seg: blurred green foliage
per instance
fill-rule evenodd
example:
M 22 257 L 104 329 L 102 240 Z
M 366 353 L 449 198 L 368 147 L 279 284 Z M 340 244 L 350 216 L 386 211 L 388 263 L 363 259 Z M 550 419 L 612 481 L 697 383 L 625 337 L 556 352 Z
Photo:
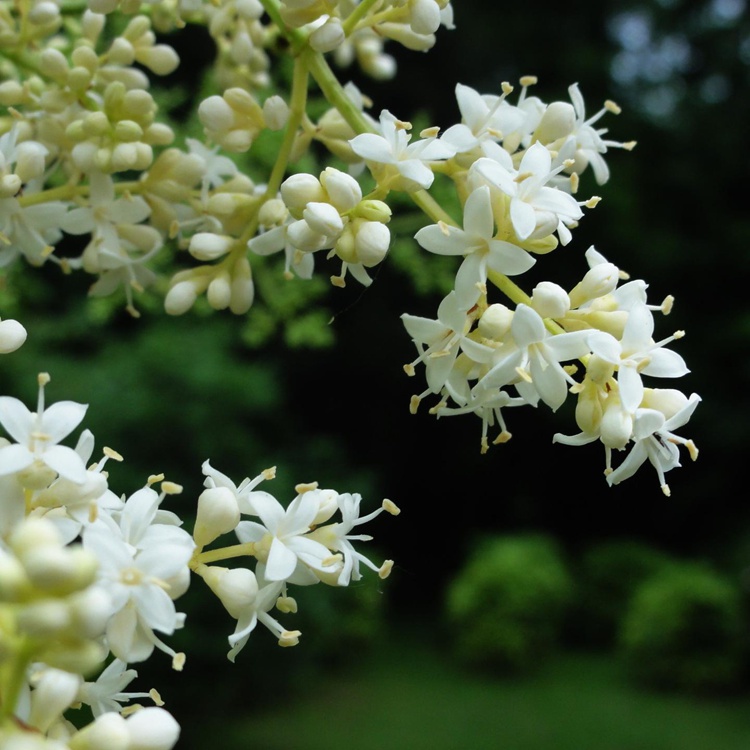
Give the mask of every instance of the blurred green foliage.
M 575 642 L 596 646 L 614 646 L 619 629 L 634 593 L 644 581 L 677 561 L 665 552 L 645 543 L 628 539 L 622 539 L 600 543 L 586 550 L 578 564 L 577 593 L 572 636 Z
M 742 674 L 747 643 L 747 623 L 744 616 L 740 591 L 732 582 L 706 566 L 692 563 L 671 566 L 642 583 L 635 593 L 622 625 L 619 637 L 620 652 L 629 670 L 635 678 L 647 685 L 691 691 L 713 691 L 735 687 Z
M 556 544 L 551 538 L 541 535 L 495 537 L 480 543 L 468 562 L 448 587 L 446 595 L 446 617 L 456 653 L 462 661 L 474 667 L 511 672 L 526 672 L 540 665 L 558 641 L 566 609 L 572 599 L 573 583 Z

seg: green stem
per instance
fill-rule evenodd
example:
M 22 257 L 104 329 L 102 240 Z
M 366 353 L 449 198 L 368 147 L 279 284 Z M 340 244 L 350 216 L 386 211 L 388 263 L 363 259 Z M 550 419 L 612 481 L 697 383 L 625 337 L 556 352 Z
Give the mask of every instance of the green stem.
M 290 28 L 284 21 L 281 15 L 280 8 L 280 3 L 276 0 L 259 0 L 267 14 L 280 31 L 293 47 L 295 53 L 299 53 L 303 49 L 307 42 L 307 34 L 299 29 Z
M 0 719 L 6 719 L 13 716 L 20 693 L 26 682 L 26 675 L 28 667 L 33 659 L 34 651 L 27 641 L 22 643 L 11 660 L 11 664 L 6 665 L 5 678 L 0 694 L 2 699 L 0 703 Z
M 329 103 L 336 107 L 344 119 L 356 133 L 376 132 L 368 123 L 362 112 L 357 108 L 351 100 L 326 61 L 323 55 L 308 48 L 302 51 L 301 55 L 305 60 L 308 68 Z
M 206 564 L 229 559 L 246 556 L 254 556 L 255 546 L 253 541 L 248 543 L 243 543 L 201 553 L 194 558 L 191 562 L 191 567 L 196 567 L 201 564 Z
M 380 0 L 363 0 L 353 11 L 342 25 L 344 32 L 347 37 L 356 30 L 357 26 L 362 19 L 368 14 L 372 7 L 382 1 Z

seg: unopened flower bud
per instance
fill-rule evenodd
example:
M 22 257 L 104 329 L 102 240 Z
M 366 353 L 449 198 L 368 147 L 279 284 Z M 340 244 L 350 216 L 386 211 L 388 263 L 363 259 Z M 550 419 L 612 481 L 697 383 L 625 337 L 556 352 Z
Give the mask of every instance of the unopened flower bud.
M 234 241 L 232 237 L 210 233 L 203 232 L 195 234 L 191 239 L 188 250 L 192 256 L 201 261 L 210 261 L 215 260 L 227 254 L 230 250 Z
M 328 237 L 333 236 L 337 236 L 343 229 L 343 221 L 336 208 L 329 203 L 315 202 L 307 203 L 307 205 L 303 212 L 303 217 L 311 229 L 315 232 Z
M 219 536 L 235 529 L 240 520 L 240 511 L 235 494 L 226 487 L 217 487 L 204 490 L 199 497 L 194 534 L 195 542 L 202 547 L 211 542 Z
M 87 725 L 67 741 L 72 750 L 98 750 L 103 747 L 112 750 L 131 750 L 130 733 L 128 729 L 126 719 L 119 713 L 112 711 L 108 711 L 97 718 L 91 723 Z
M 514 313 L 509 308 L 502 304 L 498 303 L 494 303 L 487 308 L 479 319 L 478 326 L 478 330 L 483 337 L 496 341 L 500 341 L 507 333 L 510 329 L 512 322 Z
M 18 321 L 11 319 L 7 319 L 0 322 L 0 353 L 9 353 L 16 350 L 25 342 L 27 335 L 27 331 Z
M 320 174 L 320 182 L 328 195 L 330 201 L 340 213 L 344 213 L 354 208 L 362 199 L 362 192 L 358 182 L 351 176 L 332 167 L 328 167 Z
M 228 612 L 233 617 L 238 618 L 246 608 L 254 603 L 258 590 L 258 585 L 255 575 L 251 570 L 243 568 L 230 569 L 218 566 L 211 566 L 201 570 L 201 575 L 209 587 L 220 600 Z
M 153 706 L 149 706 L 129 715 L 125 722 L 129 735 L 129 743 L 126 750 L 171 750 L 179 739 L 180 728 L 175 719 L 164 709 Z M 107 744 L 98 746 L 110 748 Z
M 659 389 L 645 388 L 641 407 L 646 408 L 654 409 L 660 412 L 664 415 L 665 419 L 669 419 L 686 406 L 689 400 L 683 393 L 675 389 Z
M 303 210 L 309 202 L 321 202 L 325 200 L 325 193 L 321 184 L 317 178 L 307 173 L 299 173 L 289 177 L 282 183 L 280 190 L 283 201 L 295 217 L 300 218 Z
M 273 95 L 265 100 L 263 107 L 263 114 L 267 128 L 275 131 L 280 130 L 285 126 L 289 116 L 290 110 L 283 98 L 277 95 Z
M 266 201 L 261 207 L 258 216 L 260 224 L 266 227 L 276 226 L 283 223 L 287 215 L 287 209 L 284 203 L 281 199 L 276 198 Z
M 28 604 L 18 611 L 17 620 L 19 629 L 26 634 L 38 638 L 44 638 L 58 635 L 69 628 L 71 621 L 69 608 L 64 600 L 54 599 L 43 599 Z
M 243 256 L 236 264 L 233 270 L 232 276 L 230 306 L 229 307 L 231 312 L 238 315 L 246 313 L 250 308 L 254 300 L 254 285 L 252 277 L 251 268 L 248 259 Z
M 213 95 L 202 101 L 198 108 L 198 115 L 201 122 L 209 130 L 218 132 L 227 131 L 231 128 L 235 120 L 235 116 L 232 108 L 221 96 Z
M 357 257 L 360 263 L 367 267 L 371 267 L 382 261 L 387 254 L 390 244 L 390 232 L 387 226 L 380 222 L 363 221 L 358 226 L 355 237 L 355 248 Z
M 305 220 L 299 220 L 290 224 L 287 230 L 287 238 L 292 246 L 304 252 L 313 252 L 320 249 L 325 243 L 325 236 L 313 230 Z
M 231 298 L 231 280 L 228 272 L 221 272 L 216 275 L 209 284 L 207 289 L 206 296 L 208 302 L 211 307 L 216 310 L 223 310 L 230 306 Z
M 392 215 L 390 207 L 384 202 L 380 200 L 368 199 L 359 203 L 353 211 L 353 215 L 371 221 L 375 221 L 383 223 L 389 222 Z
M 340 19 L 333 17 L 329 17 L 325 22 L 311 33 L 309 39 L 311 47 L 318 52 L 325 53 L 329 52 L 337 48 L 344 42 L 346 37 Z
M 170 315 L 181 315 L 190 310 L 195 303 L 198 294 L 198 290 L 194 281 L 190 280 L 185 280 L 177 283 L 168 291 L 164 301 L 165 312 Z
M 164 44 L 159 44 L 148 48 L 136 50 L 136 60 L 157 75 L 167 75 L 175 71 L 179 65 L 179 57 L 174 49 L 168 45 Z
M 615 289 L 619 281 L 619 268 L 610 262 L 596 264 L 586 273 L 584 277 L 574 288 L 570 293 L 571 306 L 575 308 L 591 300 L 608 294 Z
M 433 34 L 438 30 L 441 21 L 440 8 L 434 0 L 411 0 L 410 15 L 410 25 L 413 31 L 421 35 L 426 35 Z
M 533 290 L 531 301 L 531 306 L 542 318 L 563 318 L 570 308 L 570 299 L 564 289 L 556 283 L 545 281 L 539 283 Z
M 535 138 L 543 144 L 548 144 L 570 135 L 575 128 L 576 118 L 575 110 L 569 102 L 551 102 L 546 109 L 539 124 L 534 132 Z
M 50 0 L 42 0 L 42 2 L 37 3 L 30 11 L 28 15 L 29 20 L 34 24 L 43 25 L 54 23 L 60 18 L 60 11 L 58 5 Z
M 67 58 L 58 50 L 52 47 L 46 47 L 40 55 L 39 60 L 40 69 L 43 74 L 57 81 L 64 81 L 67 77 L 69 69 Z
M 626 446 L 632 435 L 633 423 L 632 416 L 622 408 L 620 401 L 617 397 L 611 396 L 605 405 L 600 426 L 601 440 L 606 447 L 619 450 Z

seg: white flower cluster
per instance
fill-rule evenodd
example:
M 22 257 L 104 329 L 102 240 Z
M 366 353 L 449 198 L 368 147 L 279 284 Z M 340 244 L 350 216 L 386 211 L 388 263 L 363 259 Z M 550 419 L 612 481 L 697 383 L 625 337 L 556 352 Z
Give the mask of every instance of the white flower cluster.
M 237 622 L 229 656 L 233 661 L 259 620 L 277 636 L 280 646 L 296 645 L 301 631 L 284 629 L 270 613 L 274 608 L 286 613 L 297 611 L 287 586 L 319 583 L 342 587 L 361 578 L 361 564 L 387 578 L 393 561 L 377 566 L 353 546 L 371 538 L 354 530 L 384 511 L 399 513 L 392 501 L 364 517 L 359 514 L 361 497 L 304 485 L 286 511 L 270 494 L 255 487 L 275 474 L 272 469 L 237 486 L 205 461 L 206 489 L 199 498 L 195 528 L 190 535 L 178 514 L 160 507 L 166 496 L 181 493 L 182 487 L 157 474 L 129 497 L 119 497 L 110 489 L 105 464 L 123 458 L 107 447 L 100 460 L 89 465 L 95 442 L 90 430 L 83 430 L 74 448 L 61 444 L 83 421 L 88 407 L 70 400 L 45 405 L 45 388 L 50 379 L 45 373 L 39 375 L 39 395 L 35 412 L 13 397 L 0 396 L 0 423 L 10 437 L 0 440 L 0 746 L 54 750 L 98 750 L 105 748 L 168 750 L 178 741 L 179 725 L 163 708 L 158 692 L 124 692 L 137 673 L 127 665 L 147 660 L 156 649 L 171 656 L 173 669 L 182 670 L 186 658 L 161 640 L 184 626 L 185 618 L 174 603 L 188 589 L 193 571 L 202 577 Z M 10 352 L 24 342 L 25 330 L 14 320 L 0 322 L 0 349 Z M 95 719 L 80 729 L 71 722 L 70 709 L 89 705 Z M 221 567 L 212 563 L 245 555 L 256 563 L 255 569 Z M 206 550 L 218 537 L 234 531 L 240 544 Z M 156 706 L 122 706 L 135 698 L 149 698 Z M 85 679 L 98 668 L 101 673 L 94 682 Z M 331 521 L 338 511 L 341 521 Z

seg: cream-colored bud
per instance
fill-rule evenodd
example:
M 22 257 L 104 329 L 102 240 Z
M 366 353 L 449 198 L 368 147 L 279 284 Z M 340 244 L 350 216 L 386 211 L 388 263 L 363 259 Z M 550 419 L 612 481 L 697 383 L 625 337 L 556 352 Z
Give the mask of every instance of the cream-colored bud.
M 413 31 L 421 35 L 426 35 L 433 34 L 438 30 L 441 21 L 440 8 L 434 0 L 411 0 L 410 7 L 410 25 Z
M 245 314 L 250 308 L 254 300 L 254 286 L 250 264 L 246 257 L 242 257 L 235 265 L 232 275 L 230 307 L 230 311 L 235 314 Z
M 110 47 L 107 53 L 107 59 L 110 64 L 125 66 L 131 65 L 135 60 L 135 50 L 131 42 L 124 37 L 120 36 L 115 38 Z
M 598 386 L 592 383 L 585 383 L 578 396 L 575 411 L 576 422 L 579 427 L 584 433 L 593 435 L 598 434 L 602 416 L 602 409 Z
M 153 706 L 149 706 L 129 715 L 125 722 L 129 735 L 129 743 L 126 750 L 171 750 L 177 742 L 180 732 L 179 724 L 166 710 Z M 99 745 L 98 747 L 105 747 L 109 749 L 109 745 Z
M 258 216 L 260 224 L 266 227 L 281 225 L 286 218 L 288 212 L 284 203 L 281 199 L 276 198 L 266 201 L 261 207 Z
M 110 595 L 103 589 L 99 587 L 90 587 L 69 597 L 68 602 L 72 626 L 79 635 L 88 638 L 96 638 L 102 634 L 112 613 L 112 601 Z
M 93 582 L 96 574 L 97 564 L 95 557 L 81 548 L 68 548 L 50 545 L 42 545 L 19 554 L 31 583 L 40 590 L 58 595 L 64 595 L 83 588 Z
M 22 102 L 26 95 L 24 86 L 15 81 L 10 80 L 0 83 L 0 105 L 8 107 L 16 105 Z
M 306 205 L 310 202 L 321 202 L 325 200 L 325 192 L 319 180 L 311 174 L 305 173 L 299 173 L 289 177 L 282 183 L 280 190 L 283 201 L 295 217 L 300 218 Z
M 227 131 L 234 125 L 235 114 L 231 107 L 219 96 L 214 95 L 203 100 L 198 107 L 198 116 L 204 127 L 219 133 Z
M 303 212 L 303 217 L 313 232 L 330 237 L 337 236 L 343 229 L 343 221 L 335 207 L 328 203 L 322 202 L 312 202 L 307 204 Z
M 25 595 L 30 589 L 30 584 L 24 568 L 20 561 L 16 557 L 11 555 L 0 549 L 0 601 L 17 601 Z
M 252 94 L 244 89 L 237 87 L 227 89 L 224 93 L 223 98 L 230 107 L 237 112 L 252 118 L 260 118 L 263 112 Z
M 64 81 L 67 77 L 69 69 L 67 58 L 58 50 L 52 47 L 46 47 L 40 55 L 39 62 L 41 72 L 45 75 L 58 81 Z
M 76 66 L 69 71 L 67 82 L 72 91 L 83 92 L 89 87 L 93 77 L 91 72 L 85 66 Z
M 169 126 L 163 123 L 153 123 L 148 126 L 144 132 L 143 141 L 152 146 L 163 146 L 171 144 L 174 140 L 174 132 Z
M 633 426 L 633 420 L 631 415 L 624 411 L 619 400 L 616 396 L 611 395 L 605 404 L 600 426 L 601 440 L 606 447 L 619 450 L 624 448 L 631 438 Z
M 327 194 L 330 202 L 341 214 L 353 209 L 362 199 L 362 192 L 359 183 L 351 176 L 332 167 L 328 167 L 320 174 L 320 182 Z
M 31 23 L 38 25 L 45 25 L 55 23 L 60 19 L 60 11 L 58 5 L 50 0 L 43 0 L 39 2 L 29 11 L 28 18 Z
M 576 118 L 575 110 L 570 103 L 557 101 L 548 105 L 534 133 L 534 137 L 543 144 L 548 144 L 570 135 L 575 128 Z
M 98 137 L 109 133 L 111 128 L 110 122 L 107 116 L 104 112 L 98 111 L 86 115 L 80 123 L 83 137 Z M 69 126 L 68 131 L 69 137 L 75 137 L 75 132 L 70 128 L 76 124 L 75 122 Z
M 82 678 L 78 675 L 61 670 L 48 668 L 43 670 L 36 683 L 34 695 L 34 699 L 31 704 L 28 720 L 29 724 L 45 734 L 58 719 L 61 714 L 71 706 L 82 683 Z
M 588 301 L 608 294 L 615 289 L 619 281 L 619 269 L 614 264 L 606 262 L 593 266 L 585 275 L 582 281 L 578 283 L 570 293 L 571 306 L 575 308 Z
M 390 244 L 390 232 L 387 226 L 381 223 L 362 220 L 358 220 L 355 238 L 355 249 L 358 261 L 367 267 L 371 267 L 381 262 L 387 254 Z
M 27 331 L 18 321 L 11 319 L 7 319 L 0 322 L 0 353 L 9 353 L 16 350 L 25 342 L 27 335 Z
M 179 282 L 172 286 L 165 297 L 164 304 L 165 312 L 170 315 L 181 315 L 189 311 L 195 303 L 198 294 L 198 290 L 196 284 L 193 280 L 185 280 Z
M 96 53 L 92 48 L 84 45 L 75 48 L 70 55 L 74 66 L 86 68 L 92 74 L 96 72 L 99 66 L 99 59 Z
M 235 5 L 236 10 L 239 16 L 248 20 L 257 20 L 264 14 L 264 9 L 259 0 L 236 0 Z
M 383 201 L 371 199 L 367 199 L 359 203 L 353 211 L 353 215 L 371 221 L 375 221 L 383 223 L 389 222 L 392 215 L 390 207 Z
M 253 138 L 253 134 L 250 130 L 235 129 L 216 138 L 222 147 L 231 152 L 240 153 L 247 151 L 252 146 Z
M 125 171 L 135 168 L 138 158 L 138 151 L 136 145 L 132 143 L 120 143 L 113 148 L 106 164 L 113 171 Z
M 137 15 L 129 21 L 122 35 L 131 42 L 138 42 L 151 31 L 151 23 L 149 18 L 144 15 Z
M 141 49 L 136 49 L 136 60 L 157 75 L 167 75 L 175 71 L 179 65 L 179 57 L 173 48 L 165 44 L 159 44 L 149 48 Z
M 225 487 L 216 487 L 204 490 L 199 497 L 194 536 L 196 543 L 201 547 L 208 544 L 219 536 L 235 529 L 240 520 L 240 511 L 236 496 L 232 491 Z
M 132 119 L 140 119 L 150 117 L 156 110 L 156 105 L 151 94 L 147 91 L 140 89 L 134 89 L 126 92 L 123 97 L 122 102 L 122 106 Z
M 132 120 L 123 119 L 116 123 L 115 128 L 115 138 L 120 141 L 130 143 L 140 141 L 143 136 L 143 130 L 139 124 Z
M 337 48 L 345 41 L 346 37 L 340 19 L 335 17 L 329 17 L 325 22 L 311 33 L 309 39 L 310 45 L 315 51 L 323 53 L 330 52 Z
M 18 612 L 17 623 L 20 630 L 26 634 L 35 637 L 48 637 L 56 635 L 68 629 L 71 623 L 70 610 L 65 600 L 51 598 L 35 601 L 26 605 Z
M 104 748 L 108 750 L 131 750 L 131 736 L 126 719 L 119 713 L 110 711 L 101 715 L 93 722 L 87 725 L 66 742 L 72 750 L 100 750 Z
M 503 304 L 497 303 L 489 305 L 480 318 L 478 324 L 479 333 L 484 337 L 499 342 L 509 331 L 512 323 L 514 312 Z
M 542 318 L 563 318 L 570 308 L 570 300 L 568 295 L 562 287 L 555 283 L 547 281 L 542 281 L 533 289 L 531 300 L 531 306 Z
M 201 570 L 201 575 L 209 587 L 220 600 L 231 616 L 237 618 L 250 606 L 254 603 L 258 590 L 258 585 L 255 575 L 251 570 L 243 568 L 230 569 L 217 566 L 212 566 Z
M 22 181 L 16 174 L 5 174 L 0 179 L 0 198 L 5 198 L 12 197 L 18 193 L 22 186 Z
M 231 280 L 230 275 L 226 272 L 221 272 L 215 276 L 209 284 L 206 295 L 207 300 L 212 308 L 218 310 L 223 310 L 230 306 L 231 298 Z
M 28 517 L 14 528 L 9 541 L 10 547 L 22 561 L 26 554 L 37 549 L 49 547 L 62 549 L 62 540 L 56 527 L 51 522 L 41 518 Z
M 282 97 L 277 95 L 274 95 L 267 98 L 263 105 L 263 115 L 267 127 L 272 130 L 280 130 L 285 127 L 290 111 L 289 107 Z
M 330 519 L 338 509 L 338 502 L 339 493 L 331 489 L 316 489 L 317 497 L 319 505 L 315 518 L 313 520 L 313 525 L 318 526 L 324 523 Z
M 242 29 L 235 34 L 231 42 L 230 49 L 230 55 L 234 63 L 240 65 L 247 64 L 252 56 L 254 47 L 251 39 L 246 30 Z
M 91 7 L 94 2 L 89 2 L 90 8 L 85 11 L 81 20 L 82 33 L 85 38 L 91 41 L 96 41 L 103 30 L 106 20 L 105 16 L 100 12 L 95 12 Z M 117 1 L 115 0 L 115 8 Z
M 192 256 L 199 260 L 206 261 L 211 261 L 222 257 L 230 251 L 234 242 L 232 237 L 203 232 L 195 234 L 191 239 L 188 250 Z
M 397 41 L 408 49 L 416 51 L 428 51 L 435 43 L 435 38 L 433 34 L 421 34 L 412 30 L 412 28 L 399 23 L 381 23 L 378 28 L 380 33 L 387 37 Z
M 314 252 L 322 248 L 325 243 L 325 236 L 313 230 L 305 220 L 300 220 L 291 223 L 287 230 L 287 239 L 292 246 L 304 252 Z

